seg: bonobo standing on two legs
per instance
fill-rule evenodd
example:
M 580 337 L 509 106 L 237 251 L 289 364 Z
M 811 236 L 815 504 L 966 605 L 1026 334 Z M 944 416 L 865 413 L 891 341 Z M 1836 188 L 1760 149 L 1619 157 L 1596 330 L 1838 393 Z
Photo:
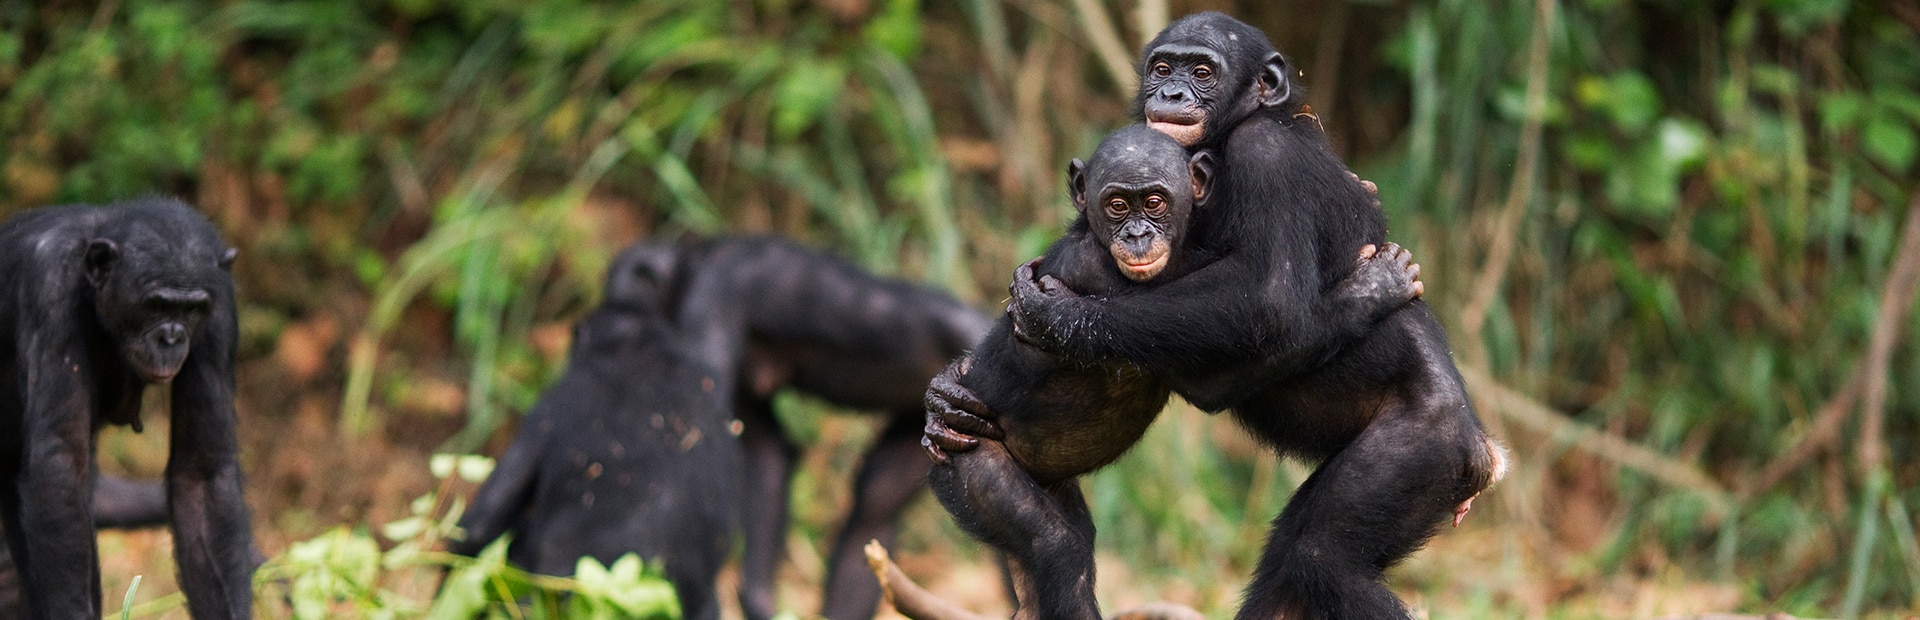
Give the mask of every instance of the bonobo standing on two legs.
M 949 431 L 930 413 L 927 445 L 938 464 L 928 476 L 935 493 L 963 529 L 1011 556 L 1022 618 L 1098 618 L 1093 596 L 1093 527 L 1075 478 L 1107 464 L 1132 447 L 1166 403 L 1170 392 L 1163 382 L 1128 360 L 1060 357 L 1023 342 L 1015 324 L 1003 319 L 974 352 L 935 379 L 928 401 L 930 411 L 958 405 L 995 420 L 984 442 Z M 1190 157 L 1178 142 L 1141 124 L 1117 131 L 1102 142 L 1086 165 L 1076 160 L 1070 167 L 1069 192 L 1079 215 L 1065 235 L 1050 247 L 1035 268 L 1092 295 L 1123 295 L 1177 284 L 1211 259 L 1189 247 L 1188 222 L 1211 210 L 1211 156 L 1203 151 Z M 1365 249 L 1350 277 L 1329 291 L 1323 303 L 1357 309 L 1330 315 L 1343 332 L 1363 332 L 1378 314 L 1403 305 L 1417 293 L 1417 270 L 1405 253 L 1391 246 L 1383 253 Z
M 29 210 L 0 226 L 0 323 L 0 427 L 0 497 L 9 549 L 23 579 L 28 618 L 99 618 L 102 596 L 90 496 L 95 479 L 94 436 L 103 425 L 131 425 L 138 431 L 145 387 L 171 383 L 171 431 L 166 480 L 179 580 L 194 618 L 250 617 L 253 558 L 250 523 L 242 492 L 233 404 L 234 347 L 237 336 L 234 289 L 227 269 L 235 255 L 204 218 L 176 200 L 151 198 L 108 206 L 72 205 Z
M 1202 13 L 1177 21 L 1149 43 L 1141 65 L 1140 112 L 1148 123 L 1191 148 L 1218 152 L 1216 205 L 1195 219 L 1192 243 L 1216 260 L 1164 285 L 1093 296 L 1030 265 L 1016 271 L 1010 315 L 1021 334 L 1042 349 L 1076 361 L 1119 360 L 1137 365 L 1204 410 L 1231 410 L 1236 421 L 1275 450 L 1320 464 L 1277 518 L 1238 615 L 1243 618 L 1409 618 L 1409 611 L 1381 582 L 1383 572 L 1424 544 L 1445 523 L 1462 517 L 1470 499 L 1503 473 L 1503 451 L 1482 432 L 1451 359 L 1443 331 L 1423 301 L 1397 307 L 1372 328 L 1354 332 L 1321 299 L 1353 272 L 1352 248 L 1385 242 L 1385 217 L 1329 149 L 1319 126 L 1305 110 L 1286 61 L 1257 29 L 1217 13 Z M 948 453 L 973 447 L 971 436 L 998 438 L 997 406 L 938 379 L 929 394 L 929 442 Z
M 891 545 L 899 517 L 923 485 L 927 463 L 917 446 L 924 421 L 923 393 L 929 378 L 985 334 L 989 321 L 979 312 L 944 293 L 896 279 L 880 277 L 835 256 L 776 237 L 750 236 L 692 240 L 680 244 L 644 243 L 623 250 L 610 269 L 605 298 L 614 300 L 664 288 L 662 307 L 682 322 L 706 316 L 735 315 L 748 342 L 738 368 L 734 405 L 747 457 L 745 531 L 740 597 L 744 615 L 750 620 L 770 618 L 775 614 L 774 576 L 786 543 L 788 492 L 797 446 L 775 416 L 770 398 L 778 388 L 789 387 L 842 407 L 884 412 L 885 422 L 866 453 L 855 478 L 852 505 L 832 545 L 821 614 L 832 619 L 873 617 L 881 593 L 865 562 L 860 547 L 872 539 Z

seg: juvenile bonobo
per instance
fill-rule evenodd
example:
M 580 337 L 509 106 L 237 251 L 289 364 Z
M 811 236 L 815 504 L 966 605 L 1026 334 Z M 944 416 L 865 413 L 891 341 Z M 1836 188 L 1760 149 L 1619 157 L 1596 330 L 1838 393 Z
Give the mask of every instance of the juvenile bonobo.
M 1022 341 L 1012 321 L 1002 319 L 974 351 L 939 375 L 928 392 L 927 447 L 937 462 L 928 477 L 936 495 L 965 531 L 1009 555 L 1022 618 L 1099 618 L 1093 594 L 1093 528 L 1076 478 L 1109 463 L 1131 448 L 1168 401 L 1169 387 L 1137 365 L 1118 357 L 1078 358 L 1047 353 Z M 1212 209 L 1212 157 L 1204 151 L 1191 156 L 1173 139 L 1140 124 L 1110 134 L 1085 164 L 1075 160 L 1069 168 L 1069 192 L 1079 216 L 1034 268 L 1091 296 L 1119 296 L 1175 285 L 1212 259 L 1190 245 L 1186 232 L 1190 215 Z M 1368 309 L 1375 305 L 1400 305 L 1413 295 L 1416 273 L 1402 255 L 1364 257 L 1348 278 L 1328 292 L 1328 297 Z M 946 428 L 956 405 L 992 418 L 994 425 L 974 428 L 984 441 Z M 1358 311 L 1331 318 L 1364 326 L 1375 313 Z
M 577 324 L 567 370 L 540 397 L 459 523 L 466 537 L 449 549 L 471 556 L 504 533 L 515 533 L 507 554 L 513 563 L 540 574 L 570 575 L 583 555 L 607 564 L 630 551 L 663 564 L 687 619 L 719 618 L 715 581 L 738 531 L 742 462 L 740 444 L 732 429 L 727 397 L 733 388 L 729 360 L 709 358 L 673 328 L 650 299 L 608 299 Z
M 1216 12 L 1181 18 L 1148 44 L 1141 66 L 1139 105 L 1147 122 L 1197 149 L 1218 149 L 1220 164 L 1216 205 L 1195 220 L 1193 242 L 1219 258 L 1207 266 L 1159 286 L 1100 296 L 1030 265 L 1016 271 L 1010 315 L 1023 334 L 1042 349 L 1076 360 L 1112 360 L 1135 364 L 1208 412 L 1227 410 L 1251 433 L 1281 453 L 1319 463 L 1274 524 L 1239 611 L 1240 618 L 1409 618 L 1409 610 L 1381 583 L 1383 572 L 1423 545 L 1443 523 L 1463 517 L 1469 501 L 1504 472 L 1503 450 L 1485 436 L 1455 367 L 1442 329 L 1424 302 L 1376 306 L 1380 322 L 1352 322 L 1353 305 L 1327 304 L 1323 292 L 1350 279 L 1354 265 L 1350 249 L 1384 242 L 1385 217 L 1330 150 L 1283 58 L 1258 30 Z M 929 440 L 949 452 L 972 444 L 964 434 L 996 438 L 1008 415 L 991 401 L 935 383 L 930 399 Z
M 771 399 L 777 388 L 790 387 L 842 407 L 880 412 L 885 420 L 856 474 L 851 506 L 831 550 L 821 612 L 828 618 L 872 618 L 880 598 L 879 586 L 865 565 L 860 547 L 872 539 L 891 545 L 899 516 L 923 488 L 927 463 L 917 446 L 924 421 L 923 392 L 930 378 L 980 339 L 990 324 L 984 315 L 947 294 L 901 280 L 880 277 L 835 256 L 777 237 L 749 236 L 692 240 L 682 243 L 642 243 L 622 251 L 610 269 L 605 297 L 616 300 L 659 290 L 668 313 L 683 320 L 734 312 L 748 349 L 738 368 L 734 405 L 747 458 L 747 500 L 740 598 L 745 617 L 760 620 L 775 615 L 775 573 L 786 546 L 788 491 L 798 447 L 774 415 Z
M 21 575 L 27 618 L 99 618 L 102 596 L 92 511 L 95 434 L 105 425 L 130 425 L 140 431 L 142 394 L 147 386 L 171 383 L 171 426 L 166 481 L 179 578 L 191 615 L 200 618 L 248 617 L 251 611 L 252 539 L 237 456 L 232 373 L 237 332 L 233 283 L 227 270 L 235 255 L 203 217 L 175 199 L 149 198 L 106 206 L 66 205 L 26 211 L 0 226 L 0 323 L 0 427 L 0 495 L 0 511 L 11 556 Z

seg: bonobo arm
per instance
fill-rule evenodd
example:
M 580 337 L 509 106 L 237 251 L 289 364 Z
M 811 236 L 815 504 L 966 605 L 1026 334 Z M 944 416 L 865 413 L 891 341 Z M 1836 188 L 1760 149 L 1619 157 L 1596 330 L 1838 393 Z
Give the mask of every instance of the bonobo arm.
M 244 501 L 235 425 L 232 370 L 237 329 L 232 304 L 221 304 L 195 336 L 189 357 L 174 382 L 169 460 L 166 473 L 180 581 L 193 618 L 239 618 L 251 616 L 253 559 L 254 553 L 248 511 Z M 222 297 L 231 299 L 230 288 Z
M 1346 323 L 1343 327 L 1347 332 L 1329 334 L 1322 358 L 1364 336 L 1374 324 L 1423 294 L 1425 285 L 1418 280 L 1420 266 L 1412 262 L 1411 253 L 1393 242 L 1376 252 L 1371 245 L 1364 247 L 1352 274 L 1335 286 L 1330 296 L 1344 296 L 1354 300 L 1357 310 L 1373 318 L 1367 321 Z M 1176 383 L 1182 395 L 1195 404 L 1209 410 L 1218 410 L 1242 401 L 1276 379 L 1289 376 L 1303 369 L 1303 365 L 1317 362 L 1305 355 L 1282 352 L 1262 359 L 1255 363 L 1228 366 L 1209 373 L 1191 373 L 1183 375 Z
M 24 577 L 23 590 L 30 593 L 29 617 L 98 617 L 100 592 L 96 539 L 89 509 L 88 481 L 92 475 L 91 431 L 92 383 L 85 348 L 77 344 L 78 326 L 61 312 L 25 311 L 28 318 L 15 327 L 23 404 L 23 460 L 12 492 L 17 500 L 18 523 L 7 523 L 15 559 Z
M 1023 338 L 1040 348 L 1074 359 L 1124 359 L 1162 376 L 1190 401 L 1206 410 L 1222 410 L 1274 380 L 1311 366 L 1367 332 L 1372 325 L 1420 294 L 1422 287 L 1409 253 L 1392 243 L 1382 252 L 1369 245 L 1361 249 L 1353 272 L 1324 291 L 1314 266 L 1257 251 L 1236 252 L 1200 269 L 1160 285 L 1124 290 L 1107 298 L 1080 296 L 1052 277 L 1036 276 L 1031 262 L 1016 270 L 1009 313 Z

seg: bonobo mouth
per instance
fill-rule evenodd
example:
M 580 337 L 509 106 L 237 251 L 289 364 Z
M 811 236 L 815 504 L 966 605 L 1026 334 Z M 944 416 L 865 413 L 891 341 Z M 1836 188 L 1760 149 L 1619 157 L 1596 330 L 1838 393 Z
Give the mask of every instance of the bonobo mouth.
M 1162 252 L 1152 258 L 1141 261 L 1137 259 L 1122 259 L 1117 261 L 1127 279 L 1138 282 L 1150 279 L 1158 275 L 1166 266 L 1170 253 Z
M 1198 141 L 1204 130 L 1204 115 L 1197 110 L 1187 109 L 1171 111 L 1148 109 L 1146 113 L 1147 126 L 1171 137 L 1183 146 L 1189 147 Z

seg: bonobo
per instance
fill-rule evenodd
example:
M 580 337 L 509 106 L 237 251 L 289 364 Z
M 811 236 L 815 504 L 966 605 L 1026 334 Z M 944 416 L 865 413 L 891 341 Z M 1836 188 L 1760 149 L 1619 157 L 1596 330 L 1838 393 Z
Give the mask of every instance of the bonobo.
M 726 399 L 731 390 L 730 359 L 706 357 L 693 339 L 676 330 L 659 311 L 657 295 L 647 293 L 606 300 L 576 325 L 568 369 L 538 400 L 459 523 L 466 536 L 449 549 L 471 556 L 504 533 L 514 532 L 507 559 L 534 573 L 572 575 L 578 558 L 589 555 L 607 564 L 629 552 L 663 563 L 687 619 L 719 618 L 715 581 L 737 535 L 742 463 L 740 445 L 732 427 Z
M 150 198 L 107 206 L 69 205 L 29 210 L 0 225 L 0 273 L 8 274 L 0 294 L 0 429 L 0 505 L 9 549 L 22 578 L 27 618 L 100 617 L 102 596 L 91 503 L 94 434 L 105 425 L 129 425 L 141 430 L 141 402 L 146 386 L 171 383 L 171 428 L 166 479 L 179 579 L 193 617 L 246 617 L 251 611 L 252 538 L 238 461 L 233 402 L 234 347 L 237 336 L 234 291 L 228 268 L 235 254 L 203 217 L 175 199 Z
M 835 256 L 775 237 L 749 236 L 638 244 L 621 252 L 610 269 L 605 296 L 611 300 L 643 295 L 664 295 L 663 309 L 684 320 L 723 314 L 736 315 L 749 346 L 736 372 L 735 415 L 744 424 L 741 438 L 748 457 L 745 529 L 740 598 L 745 617 L 760 620 L 775 615 L 774 576 L 786 545 L 788 488 L 798 448 L 774 415 L 770 399 L 779 387 L 790 387 L 842 407 L 883 412 L 886 419 L 859 467 L 850 509 L 831 550 L 821 614 L 831 618 L 872 618 L 880 597 L 879 586 L 864 563 L 861 546 L 874 539 L 891 545 L 899 516 L 923 487 L 927 463 L 917 446 L 924 421 L 923 392 L 930 378 L 980 339 L 990 325 L 984 315 L 948 295 L 900 280 L 879 277 Z
M 1001 320 L 977 349 L 936 377 L 928 393 L 927 447 L 937 461 L 928 478 L 937 496 L 964 530 L 1009 555 L 1020 604 L 1019 618 L 1099 618 L 1093 594 L 1093 527 L 1075 477 L 1108 464 L 1134 445 L 1168 400 L 1169 388 L 1141 366 L 1115 356 L 1084 358 L 1055 355 L 1024 343 L 1011 320 Z M 1053 244 L 1033 268 L 1090 296 L 1121 297 L 1176 285 L 1213 259 L 1192 247 L 1186 233 L 1190 214 L 1212 210 L 1212 157 L 1203 151 L 1190 157 L 1176 141 L 1141 124 L 1115 132 L 1100 144 L 1086 165 L 1074 160 L 1069 169 L 1069 194 L 1079 214 L 1064 236 Z M 1359 306 L 1362 310 L 1330 317 L 1357 331 L 1372 321 L 1374 306 L 1400 306 L 1413 296 L 1417 273 L 1400 251 L 1365 256 L 1349 278 L 1327 292 L 1330 299 Z M 994 425 L 970 426 L 967 434 L 947 429 L 946 418 L 967 421 L 953 406 L 993 419 Z M 1155 320 L 1179 322 L 1178 312 Z
M 1276 520 L 1239 611 L 1240 618 L 1409 618 L 1406 607 L 1381 583 L 1383 572 L 1423 545 L 1445 523 L 1463 516 L 1470 500 L 1504 472 L 1503 451 L 1484 434 L 1455 367 L 1442 329 L 1424 302 L 1387 306 L 1380 322 L 1355 330 L 1354 307 L 1322 303 L 1323 291 L 1351 277 L 1351 249 L 1384 241 L 1385 217 L 1328 147 L 1319 125 L 1306 115 L 1286 62 L 1259 30 L 1215 12 L 1179 19 L 1149 43 L 1142 63 L 1139 105 L 1146 121 L 1197 149 L 1218 149 L 1220 165 L 1216 205 L 1195 220 L 1193 242 L 1218 258 L 1206 267 L 1157 287 L 1099 296 L 1030 266 L 1016 271 L 1010 315 L 1031 343 L 1069 359 L 1122 361 L 1139 366 L 1206 411 L 1228 410 L 1251 433 L 1281 453 L 1319 463 Z M 931 393 L 930 426 L 942 427 L 928 437 L 964 449 L 948 427 L 998 432 L 987 419 L 1007 414 L 971 395 L 951 390 Z
M 167 521 L 166 489 L 159 482 L 137 481 L 102 474 L 97 480 L 92 493 L 92 512 L 95 526 L 100 529 L 128 529 L 164 525 Z M 0 543 L 0 618 L 16 618 L 24 615 L 21 603 L 20 579 L 9 556 Z

